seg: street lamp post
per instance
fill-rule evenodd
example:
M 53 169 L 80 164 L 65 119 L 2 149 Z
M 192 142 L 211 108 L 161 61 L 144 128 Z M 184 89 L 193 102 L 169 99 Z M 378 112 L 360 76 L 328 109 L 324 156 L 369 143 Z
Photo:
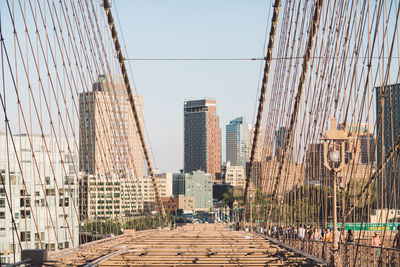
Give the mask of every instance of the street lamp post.
M 250 211 L 250 232 L 254 231 L 253 230 L 252 215 L 252 207 L 253 193 L 253 189 L 249 189 L 249 195 Z
M 339 257 L 338 254 L 338 242 L 339 242 L 337 233 L 337 175 L 336 171 L 332 169 L 331 171 L 333 174 L 333 248 L 333 252 L 334 266 L 338 266 Z M 331 151 L 329 154 L 330 159 L 334 164 L 338 162 L 338 160 L 335 161 L 337 151 Z
M 236 223 L 238 219 L 238 203 L 236 199 L 235 200 L 233 203 L 234 215 L 234 222 Z
M 223 221 L 225 224 L 226 220 L 226 206 L 224 206 L 223 209 Z
M 82 242 L 83 244 L 84 238 L 83 232 L 84 230 L 84 224 L 82 221 L 80 224 L 79 239 L 79 247 L 80 249 Z
M 331 130 L 327 131 L 324 137 L 325 141 L 323 145 L 324 149 L 324 165 L 333 175 L 333 235 L 332 258 L 332 262 L 333 266 L 341 266 L 340 259 L 338 253 L 339 242 L 339 238 L 337 230 L 337 173 L 341 171 L 345 165 L 345 142 L 348 138 L 348 133 L 344 130 L 337 130 L 337 122 L 335 118 L 333 118 L 331 124 Z

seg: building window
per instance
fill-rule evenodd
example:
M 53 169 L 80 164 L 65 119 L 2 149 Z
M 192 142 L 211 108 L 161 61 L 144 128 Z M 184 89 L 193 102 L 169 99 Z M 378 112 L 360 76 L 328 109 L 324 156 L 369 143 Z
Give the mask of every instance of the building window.
M 9 176 L 9 180 L 11 185 L 15 185 L 16 183 L 16 178 L 14 173 L 10 172 Z
M 25 241 L 31 241 L 31 236 L 29 231 L 27 232 L 21 232 L 20 237 L 22 242 Z
M 46 189 L 46 195 L 49 196 L 55 196 L 55 189 Z
M 20 210 L 21 217 L 22 219 L 25 218 L 30 218 L 31 214 L 30 210 Z
M 67 197 L 63 198 L 60 198 L 59 201 L 59 207 L 63 207 L 64 204 L 66 208 L 67 207 L 69 206 L 69 198 Z
M 30 199 L 28 198 L 24 199 L 26 198 L 20 198 L 20 207 L 29 207 L 30 205 Z

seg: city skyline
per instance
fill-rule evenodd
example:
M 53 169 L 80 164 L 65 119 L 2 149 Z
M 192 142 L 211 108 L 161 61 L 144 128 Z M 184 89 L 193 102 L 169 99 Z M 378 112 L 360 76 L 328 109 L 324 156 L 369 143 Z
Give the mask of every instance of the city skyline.
M 167 2 L 159 1 L 140 2 L 128 1 L 114 2 L 114 7 L 119 13 L 118 18 L 121 25 L 139 25 L 143 23 L 148 27 L 127 27 L 119 30 L 126 43 L 126 57 L 134 59 L 197 58 L 253 58 L 262 57 L 266 31 L 269 27 L 272 14 L 272 1 L 247 1 L 241 0 L 217 2 L 209 0 L 193 3 L 172 0 Z M 185 99 L 199 99 L 205 97 L 213 97 L 219 101 L 221 123 L 227 122 L 233 117 L 244 116 L 250 124 L 254 125 L 257 90 L 260 86 L 260 77 L 259 72 L 264 62 L 250 61 L 172 61 L 135 60 L 127 62 L 135 93 L 143 95 L 144 128 L 148 135 L 147 142 L 152 148 L 152 159 L 158 169 L 171 172 L 178 170 L 183 166 L 183 130 L 181 104 Z M 11 120 L 18 120 L 18 108 L 9 106 Z M 5 34 L 11 34 L 12 24 L 7 20 L 3 20 Z M 24 105 L 29 106 L 28 92 L 22 91 L 20 96 Z M 221 142 L 222 162 L 226 161 L 225 150 L 225 138 L 223 134 Z M 391 68 L 389 78 L 391 84 L 396 82 L 395 68 Z M 371 109 L 369 119 L 372 126 L 376 113 Z M 40 133 L 39 127 L 35 123 L 32 127 L 32 133 Z M 270 92 L 273 88 L 269 84 L 266 98 L 271 98 Z M 50 135 L 50 131 L 46 122 L 43 129 Z M 12 126 L 13 131 L 20 134 L 18 127 Z M 11 85 L 12 81 L 11 77 L 6 77 L 6 81 Z M 20 86 L 27 86 L 24 81 L 19 81 Z M 6 92 L 9 99 L 13 97 L 12 93 Z M 389 23 L 389 29 L 393 29 L 394 23 Z M 375 67 L 378 59 L 372 58 Z M 20 14 L 16 14 L 16 19 L 21 19 Z M 154 71 L 159 78 L 154 80 Z M 4 124 L 0 127 L 4 132 Z M 208 19 L 204 21 L 204 14 Z M 74 135 L 68 131 L 69 136 Z M 209 38 L 212 42 L 206 42 Z
M 127 46 L 127 58 L 201 58 L 262 57 L 266 25 L 270 20 L 272 2 L 259 0 L 251 1 L 205 1 L 195 2 L 174 0 L 153 2 L 117 1 L 114 7 L 118 9 L 121 25 L 146 25 L 146 27 L 134 27 L 124 28 L 123 32 Z M 213 98 L 218 101 L 221 128 L 233 117 L 244 116 L 250 124 L 254 118 L 253 112 L 257 97 L 256 91 L 259 84 L 259 72 L 262 62 L 252 61 L 132 61 L 127 63 L 131 65 L 138 94 L 143 95 L 144 117 L 156 165 L 161 171 L 175 172 L 183 167 L 183 113 L 180 104 L 189 99 Z M 221 140 L 222 162 L 226 161 L 225 150 L 225 134 Z M 157 80 L 152 73 L 157 73 Z
M 400 260 L 400 159 L 400 4 L 396 1 L 322 1 L 239 0 L 201 1 L 169 0 L 34 1 L 0 0 L 0 51 L 1 57 L 0 126 L 0 265 L 21 261 L 12 265 L 103 266 L 146 264 L 152 265 L 179 264 L 269 264 L 273 261 L 285 265 L 323 265 L 336 266 L 396 265 Z

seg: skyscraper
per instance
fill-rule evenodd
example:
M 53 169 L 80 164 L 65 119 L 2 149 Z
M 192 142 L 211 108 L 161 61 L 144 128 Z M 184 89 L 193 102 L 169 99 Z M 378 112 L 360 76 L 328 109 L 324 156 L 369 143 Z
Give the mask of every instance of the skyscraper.
M 285 141 L 287 132 L 285 127 L 279 127 L 279 129 L 275 131 L 275 156 L 279 158 L 281 151 L 285 149 Z
M 288 131 L 286 127 L 279 127 L 275 132 L 275 156 L 278 161 L 280 161 L 283 155 L 283 150 L 287 149 L 286 156 L 286 161 L 291 162 L 292 162 L 296 161 L 295 152 L 295 147 L 291 146 L 287 147 L 290 149 L 288 149 L 285 146 L 286 138 L 288 134 Z
M 361 146 L 361 150 L 362 156 L 361 154 L 362 162 L 362 163 L 367 164 L 373 164 L 375 161 L 374 153 L 376 141 L 372 133 L 369 133 L 369 134 L 362 136 L 360 136 Z
M 136 168 L 137 177 L 143 177 L 143 153 L 130 105 L 126 92 L 124 82 L 120 76 L 99 76 L 99 79 L 93 85 L 92 91 L 80 93 L 80 170 L 88 174 L 107 173 L 118 173 L 128 165 Z M 142 104 L 142 96 L 135 94 L 134 99 L 139 114 L 140 122 L 143 123 Z
M 86 174 L 84 183 L 96 185 L 104 189 L 101 185 L 107 183 L 111 188 L 106 189 L 112 192 L 116 190 L 116 197 L 112 198 L 112 210 L 104 205 L 100 205 L 93 207 L 87 207 L 89 217 L 96 216 L 118 216 L 122 213 L 127 213 L 129 209 L 142 209 L 142 204 L 136 200 L 137 196 L 133 196 L 137 189 L 135 181 L 143 179 L 143 153 L 135 122 L 122 77 L 118 76 L 107 76 L 101 75 L 93 85 L 92 91 L 80 93 L 80 117 L 79 121 L 80 127 L 79 145 L 80 153 L 80 171 Z M 134 99 L 141 123 L 143 123 L 142 106 L 142 96 L 135 95 Z M 92 199 L 86 203 L 96 203 L 96 199 Z M 98 192 L 98 197 L 102 196 L 103 192 Z M 89 187 L 90 191 L 98 189 Z M 90 198 L 96 194 L 91 194 Z
M 326 186 L 330 185 L 330 180 L 331 176 L 328 170 L 324 165 L 323 147 L 323 143 L 313 143 L 308 145 L 308 149 L 306 151 L 306 175 L 307 183 L 312 184 L 317 184 Z
M 271 140 L 265 129 L 260 129 L 257 144 L 255 148 L 254 155 L 254 161 L 267 161 L 271 159 L 273 155 L 272 156 Z M 251 128 L 248 133 L 249 137 L 248 145 L 247 160 L 248 161 L 250 160 L 251 152 L 255 129 Z
M 221 131 L 219 127 L 219 118 L 216 112 L 216 100 L 207 99 L 186 101 L 184 103 L 184 173 L 190 173 L 194 171 L 201 170 L 212 175 L 213 182 L 215 181 L 218 173 L 220 173 L 221 165 Z
M 375 88 L 376 92 L 376 109 L 377 113 L 376 117 L 377 133 L 377 168 L 378 170 L 385 160 L 385 155 L 392 150 L 399 136 L 400 128 L 400 84 L 393 84 L 386 87 L 386 94 L 384 97 L 381 93 L 385 88 L 383 87 L 379 87 Z M 395 168 L 399 162 L 394 163 L 394 159 L 400 160 L 395 156 L 391 161 L 390 159 L 382 172 L 382 174 L 377 177 L 377 191 L 378 209 L 393 208 L 398 207 L 400 199 L 400 180 L 399 167 Z M 391 194 L 392 190 L 392 183 L 395 187 L 393 193 Z
M 232 166 L 242 166 L 244 170 L 246 166 L 249 136 L 248 138 L 248 127 L 245 123 L 244 117 L 239 117 L 235 119 L 230 121 L 228 125 L 226 125 L 226 161 L 231 163 Z

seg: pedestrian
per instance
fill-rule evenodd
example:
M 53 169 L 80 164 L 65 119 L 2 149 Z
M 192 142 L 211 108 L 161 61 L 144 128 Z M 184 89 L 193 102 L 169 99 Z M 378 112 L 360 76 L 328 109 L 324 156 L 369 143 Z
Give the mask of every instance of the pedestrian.
M 375 248 L 375 253 L 376 259 L 379 259 L 381 251 L 380 245 L 381 245 L 380 235 L 379 232 L 375 232 L 375 234 L 372 240 L 372 246 L 376 247 Z
M 353 243 L 354 238 L 353 237 L 352 229 L 348 229 L 345 239 L 345 242 L 348 243 Z
M 307 238 L 308 240 L 312 240 L 313 230 L 314 229 L 310 226 L 309 225 L 307 232 Z
M 333 240 L 332 236 L 332 232 L 331 232 L 330 228 L 327 228 L 325 236 L 325 241 L 328 242 L 332 242 Z
M 337 237 L 337 241 L 340 243 L 342 241 L 341 230 L 340 232 L 339 228 L 337 228 L 335 233 Z
M 318 228 L 316 227 L 314 231 L 314 240 L 317 241 L 321 240 L 322 238 L 322 237 Z
M 298 232 L 299 238 L 300 240 L 304 239 L 305 235 L 305 230 L 302 225 L 303 224 L 300 224 L 299 233 Z
M 397 229 L 398 231 L 395 236 L 393 242 L 393 247 L 399 249 L 400 249 L 400 225 L 398 225 Z

